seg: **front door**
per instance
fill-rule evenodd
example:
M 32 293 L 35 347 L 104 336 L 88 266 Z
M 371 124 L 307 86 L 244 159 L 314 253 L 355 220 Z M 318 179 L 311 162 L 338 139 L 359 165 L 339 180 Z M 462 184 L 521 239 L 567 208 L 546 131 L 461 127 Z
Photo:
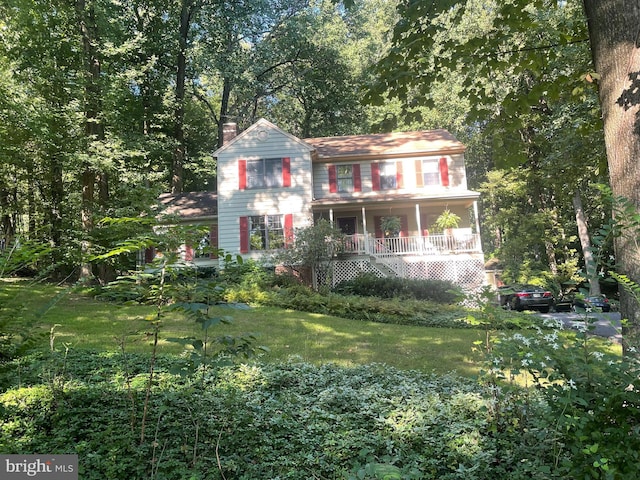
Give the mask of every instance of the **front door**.
M 356 224 L 356 217 L 341 217 L 337 219 L 337 227 L 343 234 L 348 235 L 353 235 L 357 233 Z

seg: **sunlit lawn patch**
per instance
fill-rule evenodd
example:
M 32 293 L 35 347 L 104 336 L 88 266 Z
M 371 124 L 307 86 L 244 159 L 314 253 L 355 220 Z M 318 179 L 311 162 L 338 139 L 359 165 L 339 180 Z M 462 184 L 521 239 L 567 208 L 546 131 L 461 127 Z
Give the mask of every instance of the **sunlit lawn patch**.
M 404 369 L 440 372 L 456 371 L 463 375 L 472 375 L 478 372 L 478 366 L 474 361 L 472 351 L 473 343 L 481 337 L 481 332 L 471 329 L 431 328 L 349 320 L 330 316 L 269 307 L 238 309 L 219 306 L 213 308 L 213 315 L 232 317 L 231 324 L 221 324 L 211 328 L 209 335 L 252 333 L 256 335 L 256 344 L 270 349 L 262 359 L 266 361 L 281 361 L 293 356 L 312 363 L 334 363 L 342 365 L 358 365 L 370 363 L 384 363 Z M 117 350 L 124 343 L 126 350 L 139 352 L 150 351 L 153 327 L 150 320 L 156 319 L 156 307 L 139 305 L 120 305 L 100 301 L 73 293 L 69 293 L 50 305 L 39 322 L 48 330 L 53 326 L 54 343 L 76 349 Z M 183 346 L 166 340 L 173 337 L 202 337 L 203 333 L 197 325 L 175 313 L 165 311 L 161 317 L 159 353 L 183 353 Z M 56 288 L 39 286 L 37 290 L 21 291 L 21 298 L 33 305 L 43 306 L 60 291 Z

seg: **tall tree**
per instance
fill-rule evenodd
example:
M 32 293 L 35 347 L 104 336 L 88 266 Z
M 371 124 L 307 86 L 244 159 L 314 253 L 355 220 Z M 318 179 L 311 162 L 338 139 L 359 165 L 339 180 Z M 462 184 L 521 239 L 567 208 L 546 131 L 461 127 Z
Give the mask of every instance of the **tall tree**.
M 640 4 L 631 0 L 583 0 L 589 29 L 591 48 L 595 70 L 599 78 L 598 83 L 604 126 L 604 137 L 609 167 L 610 182 L 614 194 L 629 199 L 640 213 L 640 123 L 640 30 Z M 638 245 L 638 230 L 629 230 L 615 240 L 616 261 L 619 271 L 640 285 L 640 249 Z M 624 289 L 621 293 L 621 311 L 630 321 L 631 326 L 626 333 L 636 338 L 640 333 L 640 306 L 637 299 Z

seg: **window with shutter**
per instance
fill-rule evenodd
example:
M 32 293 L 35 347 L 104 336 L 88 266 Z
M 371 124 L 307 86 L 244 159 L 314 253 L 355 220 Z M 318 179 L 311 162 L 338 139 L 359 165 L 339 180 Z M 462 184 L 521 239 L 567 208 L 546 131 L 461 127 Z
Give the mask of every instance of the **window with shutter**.
M 434 158 L 419 160 L 416 161 L 416 185 L 420 187 L 425 186 L 449 186 L 449 181 L 447 159 L 443 157 L 439 159 Z
M 288 215 L 254 215 L 256 216 L 241 217 L 241 236 L 240 240 L 241 246 L 241 253 L 246 253 L 250 251 L 273 250 L 285 247 L 286 222 L 290 222 L 291 231 L 290 236 L 292 239 L 292 223 L 293 217 Z
M 360 165 L 356 164 L 344 164 L 340 165 L 332 165 L 328 166 L 329 182 L 329 189 L 330 193 L 349 193 L 361 191 Z
M 283 187 L 288 187 L 291 185 L 290 162 L 290 158 L 286 157 L 284 158 L 271 158 L 252 160 L 241 160 L 239 164 L 240 189 L 261 189 Z
M 397 166 L 395 162 L 386 162 L 379 165 L 379 175 L 380 179 L 379 181 L 381 190 L 389 190 L 398 188 L 398 181 Z

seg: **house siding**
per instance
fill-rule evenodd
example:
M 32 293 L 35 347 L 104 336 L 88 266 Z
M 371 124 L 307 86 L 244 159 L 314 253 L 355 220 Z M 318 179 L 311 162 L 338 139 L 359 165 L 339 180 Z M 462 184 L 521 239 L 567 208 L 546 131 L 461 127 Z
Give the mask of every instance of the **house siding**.
M 292 214 L 294 228 L 308 225 L 311 217 L 310 208 L 312 189 L 311 159 L 309 150 L 304 144 L 297 142 L 276 128 L 270 128 L 265 125 L 237 139 L 218 155 L 218 201 L 220 206 L 218 214 L 219 234 L 219 247 L 225 251 L 236 254 L 241 252 L 240 231 L 240 218 L 255 215 L 283 215 Z M 265 189 L 240 189 L 239 160 L 247 161 L 266 158 L 289 158 L 290 186 Z M 264 252 L 248 252 L 244 257 L 259 258 Z M 288 184 L 285 177 L 284 185 Z

